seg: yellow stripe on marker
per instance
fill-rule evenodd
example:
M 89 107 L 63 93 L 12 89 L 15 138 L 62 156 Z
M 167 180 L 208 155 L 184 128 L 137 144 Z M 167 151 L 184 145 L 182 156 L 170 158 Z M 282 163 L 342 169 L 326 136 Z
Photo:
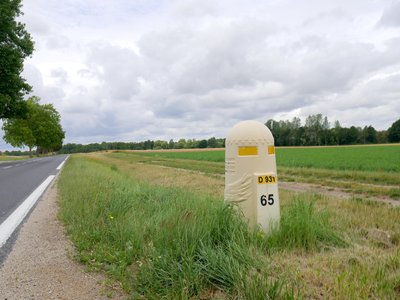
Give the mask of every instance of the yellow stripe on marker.
M 275 150 L 274 146 L 268 146 L 268 155 L 274 155 L 275 154 Z
M 241 156 L 253 156 L 258 155 L 258 147 L 254 146 L 243 146 L 238 148 L 238 155 Z

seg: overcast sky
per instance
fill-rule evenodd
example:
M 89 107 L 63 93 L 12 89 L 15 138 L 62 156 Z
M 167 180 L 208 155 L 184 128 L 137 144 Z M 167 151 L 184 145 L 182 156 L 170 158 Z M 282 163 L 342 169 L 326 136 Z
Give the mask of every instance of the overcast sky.
M 343 126 L 360 126 L 371 125 L 378 129 L 386 129 L 400 117 L 400 1 L 384 0 L 306 0 L 302 1 L 288 0 L 101 0 L 23 0 L 23 20 L 33 38 L 36 50 L 32 58 L 26 61 L 24 76 L 44 103 L 53 103 L 62 116 L 62 124 L 66 134 L 65 142 L 86 143 L 108 141 L 133 141 L 164 139 L 225 137 L 229 128 L 241 120 L 252 119 L 265 122 L 269 119 L 290 119 L 297 116 L 303 119 L 310 114 L 322 113 L 332 121 L 339 120 Z M 0 149 L 6 148 L 5 142 L 0 141 Z

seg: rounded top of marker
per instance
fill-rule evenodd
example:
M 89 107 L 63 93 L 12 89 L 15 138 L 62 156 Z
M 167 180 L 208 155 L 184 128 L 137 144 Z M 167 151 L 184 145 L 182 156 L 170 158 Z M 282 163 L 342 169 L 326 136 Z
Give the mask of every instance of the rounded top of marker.
M 257 121 L 251 120 L 245 120 L 247 121 L 242 121 L 238 123 L 230 130 L 226 139 L 226 145 L 233 144 L 261 144 L 274 145 L 274 139 L 272 134 L 270 130 L 262 123 Z

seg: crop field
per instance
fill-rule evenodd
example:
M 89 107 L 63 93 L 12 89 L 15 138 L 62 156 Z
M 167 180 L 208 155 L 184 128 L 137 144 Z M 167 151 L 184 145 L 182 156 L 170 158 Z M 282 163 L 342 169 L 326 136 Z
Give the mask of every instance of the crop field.
M 303 184 L 306 188 L 295 191 L 285 188 L 280 188 L 281 226 L 268 236 L 257 229 L 250 230 L 237 210 L 224 203 L 223 152 L 198 152 L 163 153 L 111 152 L 71 156 L 59 178 L 60 216 L 76 248 L 76 258 L 90 270 L 105 272 L 109 278 L 109 297 L 118 285 L 129 299 L 292 299 L 296 298 L 339 299 L 395 299 L 400 297 L 400 207 L 389 204 L 398 202 L 396 194 L 400 181 L 396 165 L 391 169 L 369 169 L 331 169 L 317 166 L 279 166 L 278 177 L 287 184 Z M 347 198 L 336 197 L 334 193 L 314 192 L 306 187 L 317 182 L 328 191 L 339 188 L 351 196 Z M 276 155 L 283 155 L 283 151 L 294 149 L 279 149 Z M 203 159 L 207 157 L 222 157 L 222 159 Z
M 357 195 L 395 199 L 400 199 L 400 145 L 387 145 L 383 146 L 326 147 L 312 148 L 276 148 L 278 174 L 282 181 L 291 182 L 297 182 L 317 184 L 331 189 L 336 188 Z M 144 163 L 192 170 L 217 175 L 224 175 L 224 150 L 211 151 L 169 152 L 118 152 L 111 154 L 115 157 L 129 160 L 131 157 Z
M 355 146 L 333 147 L 315 147 L 303 148 L 299 147 L 287 148 L 276 148 L 277 162 L 278 166 L 287 167 L 319 168 L 325 169 L 363 171 L 375 171 L 400 172 L 400 145 L 384 145 L 374 146 Z M 224 162 L 224 150 L 213 151 L 167 152 L 143 152 L 144 155 L 166 158 L 181 159 L 198 160 L 216 162 Z

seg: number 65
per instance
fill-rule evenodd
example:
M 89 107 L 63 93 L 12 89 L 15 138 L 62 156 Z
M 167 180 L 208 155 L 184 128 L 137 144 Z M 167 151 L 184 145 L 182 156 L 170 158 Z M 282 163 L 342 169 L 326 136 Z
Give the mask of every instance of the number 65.
M 273 205 L 274 203 L 274 195 L 272 194 L 268 194 L 268 196 L 266 195 L 262 195 L 260 199 L 260 201 L 262 206 L 266 206 L 267 204 L 269 205 Z

